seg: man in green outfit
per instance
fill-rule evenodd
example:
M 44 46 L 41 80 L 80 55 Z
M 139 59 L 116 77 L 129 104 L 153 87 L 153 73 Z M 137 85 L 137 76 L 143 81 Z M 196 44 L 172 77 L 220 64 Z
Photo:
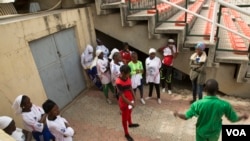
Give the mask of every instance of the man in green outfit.
M 205 90 L 207 94 L 207 96 L 203 97 L 205 98 L 200 100 L 193 103 L 185 114 L 178 113 L 177 111 L 174 112 L 174 116 L 186 120 L 192 118 L 193 116 L 197 116 L 196 131 L 196 141 L 218 141 L 222 127 L 222 117 L 225 115 L 230 122 L 235 122 L 239 121 L 243 119 L 247 119 L 249 115 L 245 114 L 238 116 L 237 114 L 232 107 L 229 102 L 226 101 L 218 98 L 216 94 L 219 88 L 218 83 L 217 81 L 213 79 L 209 79 L 206 83 Z

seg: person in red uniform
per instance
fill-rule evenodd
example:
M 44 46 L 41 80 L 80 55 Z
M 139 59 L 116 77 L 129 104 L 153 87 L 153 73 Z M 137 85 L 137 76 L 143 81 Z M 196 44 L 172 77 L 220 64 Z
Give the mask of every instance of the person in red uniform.
M 123 48 L 120 52 L 122 59 L 124 63 L 124 64 L 128 64 L 132 59 L 131 55 L 131 51 L 129 49 L 129 44 L 126 42 L 123 43 Z
M 122 123 L 124 130 L 126 139 L 129 141 L 134 141 L 132 137 L 129 135 L 128 131 L 128 127 L 132 128 L 137 127 L 140 125 L 132 122 L 131 116 L 132 110 L 135 106 L 135 98 L 133 92 L 132 86 L 131 85 L 130 72 L 130 68 L 128 65 L 124 65 L 120 67 L 120 71 L 121 75 L 116 79 L 116 85 L 118 90 L 119 96 L 119 106 L 121 111 L 122 119 Z

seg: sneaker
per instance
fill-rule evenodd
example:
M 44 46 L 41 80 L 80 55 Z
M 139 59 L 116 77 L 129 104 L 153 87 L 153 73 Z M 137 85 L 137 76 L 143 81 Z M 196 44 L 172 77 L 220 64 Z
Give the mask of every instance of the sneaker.
M 129 128 L 134 128 L 139 127 L 139 124 L 135 123 L 131 124 L 130 123 Z
M 110 99 L 106 99 L 106 101 L 108 104 L 112 104 L 111 100 Z
M 140 100 L 142 104 L 145 104 L 145 102 L 143 98 L 140 99 L 142 100 Z
M 170 94 L 171 96 L 172 92 L 171 90 L 170 90 L 168 90 L 168 94 Z
M 128 141 L 134 141 L 134 139 L 128 134 L 125 135 L 125 136 L 127 140 Z
M 161 99 L 160 98 L 157 100 L 160 105 L 161 103 Z
M 162 93 L 166 93 L 164 92 L 166 91 L 164 87 L 162 90 Z
M 146 97 L 145 100 L 148 100 L 152 98 L 153 97 Z

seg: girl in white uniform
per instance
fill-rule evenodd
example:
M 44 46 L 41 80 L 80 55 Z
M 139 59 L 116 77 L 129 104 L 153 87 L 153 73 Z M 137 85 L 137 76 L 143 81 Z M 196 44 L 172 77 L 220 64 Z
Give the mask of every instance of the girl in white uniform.
M 116 84 L 115 84 L 117 77 L 121 76 L 120 75 L 120 67 L 125 64 L 122 62 L 122 58 L 119 52 L 117 52 L 113 54 L 113 59 L 110 63 L 111 77 L 112 84 L 114 87 L 115 88 L 116 88 Z M 115 94 L 118 101 L 119 96 L 116 89 L 114 90 L 116 91 Z
M 109 62 L 108 59 L 106 59 L 103 55 L 103 54 L 102 50 L 97 50 L 96 53 L 96 62 L 97 74 L 100 79 L 103 86 L 103 91 L 106 98 L 107 103 L 110 104 L 112 103 L 110 99 L 108 98 L 109 88 L 114 94 L 114 88 L 111 82 L 111 78 Z
M 157 100 L 159 104 L 161 104 L 160 93 L 160 74 L 161 62 L 160 58 L 156 56 L 156 50 L 154 48 L 150 48 L 149 52 L 149 56 L 150 57 L 146 58 L 145 64 L 146 68 L 146 81 L 149 85 L 149 96 L 145 99 L 147 100 L 152 98 L 153 86 L 155 86 L 157 95 Z
M 100 39 L 95 40 L 97 41 L 97 45 L 96 50 L 102 50 L 104 58 L 108 59 L 109 51 L 109 50 L 103 43 Z
M 47 122 L 48 127 L 51 132 L 55 137 L 56 141 L 73 141 L 74 130 L 69 125 L 68 121 L 64 118 L 60 116 L 60 112 L 58 107 L 56 103 L 53 101 L 48 99 L 48 100 L 45 101 L 42 106 L 44 110 L 48 115 L 46 119 L 46 124 Z
M 88 44 L 86 47 L 86 48 L 82 54 L 81 57 L 81 64 L 84 69 L 87 70 L 89 69 L 92 63 L 94 58 L 93 55 L 93 47 L 92 46 Z
M 0 116 L 0 129 L 1 129 L 6 133 L 16 140 L 17 141 L 26 141 L 26 138 L 24 133 L 22 129 L 16 127 L 14 120 L 10 117 L 6 116 Z M 26 134 L 27 136 L 27 131 Z
M 19 95 L 15 100 L 12 106 L 16 113 L 17 114 L 21 114 L 23 120 L 24 126 L 24 127 L 27 131 L 32 132 L 32 134 L 36 141 L 40 141 L 40 136 L 43 136 L 43 140 L 46 141 L 50 141 L 50 139 L 54 139 L 53 135 L 51 134 L 46 125 L 47 124 L 44 124 L 46 120 L 46 116 L 47 116 L 42 108 L 36 105 L 32 104 L 29 97 L 25 95 Z

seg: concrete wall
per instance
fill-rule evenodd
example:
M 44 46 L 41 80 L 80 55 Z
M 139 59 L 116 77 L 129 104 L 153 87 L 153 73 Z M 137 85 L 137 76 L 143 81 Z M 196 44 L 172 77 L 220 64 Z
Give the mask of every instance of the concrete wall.
M 16 121 L 18 127 L 22 127 L 21 121 L 20 117 L 15 115 L 11 107 L 13 101 L 17 96 L 21 94 L 25 94 L 29 96 L 34 104 L 41 105 L 47 98 L 46 94 L 32 55 L 28 42 L 37 39 L 41 38 L 62 30 L 73 27 L 76 33 L 76 38 L 80 53 L 82 52 L 87 44 L 91 44 L 95 45 L 95 35 L 91 13 L 89 8 L 80 8 L 82 9 L 63 10 L 59 10 L 51 12 L 35 14 L 31 15 L 18 17 L 14 18 L 5 19 L 1 20 L 0 25 L 0 32 L 1 30 L 0 39 L 0 67 L 1 65 L 0 74 L 0 115 L 7 115 L 13 117 Z

